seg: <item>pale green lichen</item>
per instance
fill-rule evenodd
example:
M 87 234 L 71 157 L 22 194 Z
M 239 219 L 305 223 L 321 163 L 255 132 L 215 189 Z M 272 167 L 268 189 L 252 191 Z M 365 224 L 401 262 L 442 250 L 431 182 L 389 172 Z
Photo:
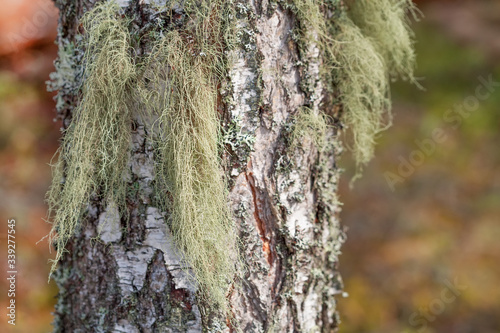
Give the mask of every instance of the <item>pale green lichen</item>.
M 63 255 L 67 241 L 73 236 L 91 196 L 96 195 L 107 204 L 116 203 L 120 208 L 124 208 L 125 186 L 123 179 L 123 171 L 127 162 L 130 140 L 130 129 L 131 113 L 127 103 L 131 85 L 135 76 L 135 66 L 130 56 L 127 22 L 117 16 L 118 5 L 112 1 L 103 5 L 97 6 L 83 17 L 82 23 L 86 33 L 84 42 L 86 49 L 83 59 L 85 69 L 82 90 L 82 99 L 73 112 L 73 119 L 62 140 L 57 161 L 53 167 L 53 182 L 47 195 L 49 207 L 49 216 L 53 216 L 53 226 L 48 238 L 56 245 L 57 253 L 52 265 L 51 274 L 55 270 L 57 263 Z
M 291 141 L 291 147 L 293 148 L 297 147 L 304 138 L 310 138 L 316 147 L 321 151 L 325 148 L 325 143 L 326 133 L 328 126 L 326 115 L 319 112 L 315 113 L 312 109 L 305 107 L 299 110 L 295 118 L 295 123 L 292 131 L 290 135 Z
M 144 110 L 144 117 L 157 119 L 151 131 L 155 145 L 155 195 L 162 210 L 167 212 L 168 220 L 176 242 L 193 271 L 204 301 L 225 313 L 227 309 L 226 293 L 235 271 L 234 256 L 228 255 L 228 247 L 237 253 L 236 238 L 226 200 L 227 191 L 220 165 L 221 147 L 221 133 L 218 115 L 218 89 L 221 79 L 226 73 L 224 51 L 233 39 L 229 22 L 231 8 L 221 1 L 185 1 L 184 6 L 187 23 L 183 30 L 163 31 L 152 41 L 153 48 L 138 70 L 131 58 L 128 20 L 120 17 L 118 5 L 114 2 L 100 3 L 83 17 L 85 55 L 83 61 L 85 68 L 81 102 L 75 110 L 71 125 L 65 133 L 57 162 L 54 166 L 53 184 L 48 193 L 49 213 L 54 215 L 50 238 L 58 247 L 52 270 L 61 258 L 68 239 L 73 236 L 92 194 L 104 200 L 106 206 L 114 204 L 120 209 L 120 216 L 126 217 L 125 203 L 126 189 L 123 172 L 129 157 L 132 116 L 130 105 L 139 110 Z
M 349 6 L 348 15 L 354 23 L 361 30 L 362 34 L 370 39 L 378 53 L 382 56 L 386 65 L 387 69 L 392 76 L 400 76 L 406 79 L 415 80 L 413 76 L 415 64 L 414 39 L 414 35 L 409 25 L 409 19 L 410 15 L 416 17 L 417 10 L 412 0 L 351 0 L 347 2 Z
M 175 241 L 189 263 L 205 300 L 225 313 L 227 309 L 226 293 L 235 272 L 235 257 L 230 255 L 229 248 L 233 254 L 237 250 L 236 237 L 227 203 L 227 192 L 220 163 L 221 128 L 217 111 L 218 101 L 218 88 L 221 78 L 226 73 L 222 50 L 227 47 L 223 19 L 225 6 L 219 1 L 200 1 L 195 5 L 186 7 L 187 15 L 196 23 L 196 27 L 187 27 L 187 31 L 171 31 L 163 33 L 154 44 L 154 48 L 145 62 L 144 83 L 141 93 L 146 110 L 154 117 L 158 117 L 154 130 L 156 134 L 156 193 L 162 193 L 158 205 L 168 213 L 168 217 Z
M 82 72 L 81 64 L 80 64 L 83 54 L 79 53 L 73 42 L 61 41 L 58 52 L 58 57 L 54 63 L 56 71 L 49 75 L 50 79 L 47 83 L 47 91 L 57 91 L 57 95 L 55 96 L 56 108 L 60 113 L 64 108 L 66 103 L 63 96 L 76 95 L 79 89 L 79 80 L 81 80 Z
M 374 154 L 375 141 L 377 134 L 390 125 L 390 112 L 391 104 L 389 96 L 389 78 L 383 59 L 369 39 L 362 34 L 359 28 L 346 18 L 344 22 L 339 26 L 339 41 L 331 44 L 339 50 L 335 58 L 339 64 L 337 80 L 337 84 L 344 109 L 343 118 L 348 127 L 352 128 L 353 148 L 353 153 L 358 165 L 358 172 L 362 171 L 361 167 L 369 162 Z
M 372 158 L 377 135 L 391 124 L 389 77 L 396 74 L 413 80 L 414 55 L 412 35 L 405 15 L 414 8 L 408 0 L 358 0 L 349 2 L 352 8 L 338 17 L 327 19 L 324 9 L 328 6 L 326 1 L 304 0 L 294 0 L 296 14 L 303 27 L 303 45 L 316 44 L 323 51 L 323 76 L 332 80 L 339 92 L 339 97 L 344 109 L 343 116 L 344 123 L 351 129 L 353 155 L 357 164 L 357 175 Z

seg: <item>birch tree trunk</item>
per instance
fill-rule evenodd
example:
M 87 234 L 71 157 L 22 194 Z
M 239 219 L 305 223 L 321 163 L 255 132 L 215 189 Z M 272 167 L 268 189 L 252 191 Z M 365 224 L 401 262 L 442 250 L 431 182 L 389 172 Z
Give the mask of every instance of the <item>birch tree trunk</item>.
M 341 293 L 342 285 L 338 272 L 338 252 L 344 237 L 338 221 L 339 206 L 336 196 L 339 173 L 336 163 L 340 145 L 336 127 L 328 128 L 328 148 L 319 152 L 312 139 L 305 137 L 292 149 L 289 145 L 294 116 L 305 105 L 315 113 L 333 108 L 318 74 L 321 59 L 318 47 L 311 42 L 300 48 L 293 35 L 298 23 L 292 11 L 280 2 L 263 0 L 234 0 L 240 44 L 229 54 L 231 67 L 226 84 L 221 87 L 220 109 L 222 125 L 226 128 L 224 166 L 229 183 L 229 202 L 235 224 L 235 233 L 239 234 L 244 267 L 238 267 L 238 275 L 228 291 L 232 320 L 221 318 L 206 310 L 197 297 L 197 288 L 186 275 L 171 235 L 162 215 L 152 203 L 153 160 L 152 145 L 146 137 L 148 129 L 139 119 L 130 127 L 133 134 L 128 172 L 131 191 L 127 195 L 127 205 L 131 217 L 128 223 L 120 219 L 118 212 L 95 199 L 89 203 L 88 211 L 77 234 L 68 244 L 67 251 L 55 275 L 60 290 L 55 311 L 54 332 L 227 332 L 334 332 L 338 324 L 335 295 Z M 71 121 L 73 108 L 80 100 L 79 88 L 81 77 L 80 62 L 82 51 L 70 47 L 81 32 L 79 22 L 84 12 L 95 5 L 93 0 L 55 1 L 60 13 L 58 43 L 61 51 L 53 81 L 58 91 L 58 114 L 66 129 Z M 134 19 L 131 33 L 140 36 L 143 30 L 159 16 L 145 1 L 120 0 L 124 14 Z M 136 51 L 139 56 L 148 45 L 138 45 Z M 177 8 L 178 15 L 182 16 L 182 8 Z

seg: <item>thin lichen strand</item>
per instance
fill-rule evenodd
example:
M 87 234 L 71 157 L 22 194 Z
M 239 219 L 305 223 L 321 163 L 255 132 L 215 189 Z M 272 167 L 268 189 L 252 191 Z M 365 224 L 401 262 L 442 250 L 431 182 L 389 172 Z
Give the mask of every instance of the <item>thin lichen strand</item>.
M 339 63 L 337 84 L 344 109 L 344 122 L 352 129 L 353 153 L 358 165 L 358 173 L 361 172 L 361 168 L 369 162 L 374 154 L 375 141 L 377 134 L 390 125 L 390 113 L 391 103 L 389 97 L 389 82 L 385 64 L 381 56 L 376 50 L 373 45 L 349 19 L 345 19 L 339 27 L 340 33 L 339 37 L 341 41 L 331 44 L 339 50 L 336 59 Z
M 328 6 L 326 1 L 304 0 L 294 0 L 295 11 L 303 32 L 303 43 L 307 45 L 312 42 L 318 45 L 323 53 L 323 75 L 327 80 L 331 80 L 338 90 L 340 99 L 344 108 L 343 119 L 347 127 L 351 129 L 352 149 L 357 166 L 357 175 L 361 174 L 362 168 L 373 158 L 376 136 L 391 124 L 389 77 L 396 74 L 413 80 L 414 57 L 412 35 L 408 27 L 406 13 L 414 9 L 409 1 L 383 0 L 360 0 L 352 1 L 352 11 L 345 12 L 332 19 L 327 19 L 324 13 Z
M 117 16 L 118 6 L 115 2 L 108 2 L 95 8 L 83 16 L 82 22 L 85 33 L 82 46 L 86 49 L 83 59 L 85 70 L 81 101 L 74 111 L 71 124 L 64 133 L 57 161 L 53 167 L 53 182 L 47 195 L 49 214 L 53 224 L 49 238 L 56 246 L 57 251 L 51 270 L 52 274 L 63 255 L 67 242 L 74 234 L 91 196 L 99 195 L 107 205 L 116 204 L 123 212 L 125 196 L 125 185 L 122 174 L 129 156 L 131 114 L 127 103 L 131 82 L 135 76 L 135 67 L 129 54 L 129 34 L 126 27 L 127 22 Z
M 227 192 L 220 161 L 220 121 L 217 113 L 218 87 L 225 70 L 223 58 L 224 42 L 222 23 L 223 7 L 219 1 L 200 1 L 196 7 L 186 6 L 187 14 L 197 25 L 189 30 L 164 32 L 158 39 L 146 63 L 144 85 L 141 91 L 146 108 L 154 117 L 158 117 L 154 130 L 156 134 L 156 192 L 160 194 L 160 207 L 168 213 L 169 221 L 175 240 L 194 273 L 194 278 L 200 288 L 201 295 L 210 306 L 226 314 L 227 308 L 226 292 L 235 272 L 234 256 L 230 254 L 236 251 L 236 234 L 233 227 L 227 203 Z

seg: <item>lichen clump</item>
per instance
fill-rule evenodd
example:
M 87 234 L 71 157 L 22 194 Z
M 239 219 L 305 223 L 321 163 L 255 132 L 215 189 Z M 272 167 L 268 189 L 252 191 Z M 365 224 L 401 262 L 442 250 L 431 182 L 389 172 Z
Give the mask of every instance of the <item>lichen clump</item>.
M 118 4 L 112 1 L 100 3 L 83 17 L 84 37 L 82 43 L 86 50 L 83 60 L 85 72 L 81 101 L 75 110 L 71 124 L 64 134 L 58 160 L 54 167 L 53 183 L 48 193 L 49 213 L 54 216 L 50 238 L 56 244 L 57 252 L 52 268 L 52 273 L 63 254 L 68 239 L 73 236 L 92 196 L 104 200 L 104 205 L 117 205 L 123 220 L 128 217 L 125 201 L 127 184 L 124 175 L 130 154 L 132 110 L 140 110 L 140 117 L 153 120 L 154 126 L 147 131 L 155 147 L 155 163 L 154 196 L 158 207 L 164 212 L 177 245 L 193 272 L 202 298 L 211 306 L 215 306 L 223 312 L 227 310 L 225 294 L 234 275 L 236 257 L 228 254 L 228 248 L 237 253 L 236 238 L 227 203 L 227 192 L 220 163 L 220 122 L 217 111 L 220 81 L 225 72 L 224 51 L 228 40 L 224 17 L 226 8 L 221 1 L 208 1 L 186 2 L 184 8 L 188 23 L 183 30 L 158 31 L 150 34 L 152 49 L 145 57 L 133 62 L 128 19 L 121 17 Z
M 228 207 L 226 185 L 221 176 L 223 172 L 220 166 L 221 138 L 220 120 L 217 113 L 218 89 L 225 67 L 222 51 L 225 47 L 223 32 L 222 4 L 218 1 L 203 1 L 187 13 L 197 20 L 196 28 L 185 35 L 177 31 L 169 31 L 159 38 L 146 62 L 144 77 L 148 83 L 141 89 L 146 109 L 157 119 L 155 127 L 157 151 L 156 162 L 156 193 L 169 192 L 169 196 L 160 196 L 159 205 L 162 209 L 169 212 L 169 221 L 175 240 L 194 272 L 194 277 L 207 301 L 225 312 L 228 283 L 234 278 L 236 258 L 229 253 L 236 253 L 236 237 Z
M 125 184 L 122 177 L 129 155 L 131 111 L 127 101 L 136 73 L 136 68 L 130 56 L 130 43 L 126 20 L 120 19 L 116 16 L 117 4 L 111 4 L 97 7 L 83 17 L 82 24 L 87 33 L 86 50 L 83 59 L 85 66 L 84 80 L 81 89 L 83 101 L 74 109 L 72 123 L 65 131 L 58 153 L 59 157 L 53 168 L 53 182 L 47 195 L 49 207 L 49 216 L 53 215 L 53 226 L 48 238 L 56 245 L 57 253 L 51 268 L 51 275 L 64 252 L 68 239 L 73 236 L 91 196 L 96 195 L 109 205 L 115 204 L 123 209 L 125 197 Z
M 295 118 L 295 122 L 291 136 L 291 148 L 297 147 L 302 139 L 306 137 L 311 139 L 314 144 L 320 151 L 324 149 L 326 142 L 325 142 L 328 126 L 327 116 L 322 113 L 316 113 L 309 108 L 305 107 L 300 110 Z
M 340 51 L 335 56 L 339 64 L 337 70 L 338 74 L 337 85 L 340 92 L 340 98 L 344 109 L 343 118 L 348 127 L 352 128 L 353 146 L 353 153 L 359 168 L 368 163 L 374 155 L 374 150 L 376 135 L 389 125 L 391 102 L 389 96 L 389 79 L 384 61 L 369 39 L 362 34 L 359 28 L 346 18 L 339 28 L 341 41 L 333 43 Z
M 413 49 L 413 35 L 409 27 L 407 15 L 414 12 L 414 6 L 410 0 L 355 0 L 347 1 L 347 8 L 343 13 L 339 6 L 337 10 L 342 12 L 336 17 L 327 19 L 327 3 L 322 1 L 306 0 L 294 0 L 297 17 L 304 26 L 304 44 L 316 43 L 323 52 L 323 77 L 339 90 L 339 98 L 343 106 L 343 121 L 351 131 L 353 154 L 357 164 L 357 175 L 361 174 L 362 168 L 373 158 L 376 136 L 391 124 L 390 78 L 397 76 L 414 81 L 413 72 L 415 64 L 415 57 Z
M 394 77 L 400 76 L 405 79 L 414 80 L 413 75 L 413 71 L 415 66 L 414 35 L 410 28 L 409 21 L 410 16 L 416 17 L 417 10 L 412 0 L 380 0 L 376 1 L 364 0 L 351 0 L 347 2 L 349 6 L 348 15 L 364 36 L 369 38 L 377 52 L 381 56 L 390 75 Z

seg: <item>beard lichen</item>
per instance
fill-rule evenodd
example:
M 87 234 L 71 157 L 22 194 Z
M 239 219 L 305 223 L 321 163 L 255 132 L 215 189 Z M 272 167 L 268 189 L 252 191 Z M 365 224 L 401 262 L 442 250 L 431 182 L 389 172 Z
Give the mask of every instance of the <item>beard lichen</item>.
M 50 274 L 54 272 L 58 262 L 62 257 L 69 238 L 73 236 L 81 218 L 92 195 L 96 195 L 109 205 L 116 205 L 123 209 L 126 191 L 123 174 L 128 158 L 130 135 L 131 112 L 127 101 L 136 72 L 135 66 L 130 56 L 130 46 L 127 22 L 117 16 L 117 5 L 112 2 L 104 6 L 97 6 L 83 17 L 82 23 L 86 33 L 85 45 L 86 49 L 83 59 L 85 70 L 83 84 L 81 88 L 82 99 L 79 105 L 74 109 L 72 122 L 65 131 L 58 154 L 58 159 L 53 168 L 53 182 L 47 194 L 47 201 L 49 205 L 49 216 L 53 216 L 49 240 L 55 244 L 57 252 L 53 261 Z
M 230 8 L 219 1 L 185 1 L 186 26 L 181 30 L 160 31 L 150 34 L 152 48 L 148 55 L 133 64 L 128 20 L 119 15 L 119 6 L 113 1 L 99 3 L 82 18 L 85 33 L 81 46 L 86 49 L 83 59 L 85 71 L 81 101 L 74 111 L 72 122 L 63 137 L 58 160 L 53 167 L 53 183 L 47 195 L 53 226 L 49 239 L 56 244 L 57 254 L 53 262 L 51 274 L 62 257 L 68 240 L 74 235 L 91 197 L 101 200 L 107 205 L 116 205 L 122 218 L 127 219 L 125 169 L 130 155 L 131 127 L 134 115 L 132 110 L 142 110 L 140 116 L 153 120 L 154 124 L 149 132 L 155 147 L 154 197 L 159 208 L 164 212 L 176 243 L 191 269 L 205 304 L 223 313 L 227 312 L 226 292 L 234 276 L 237 254 L 236 238 L 227 202 L 227 191 L 221 166 L 221 133 L 218 115 L 220 81 L 226 72 L 224 52 L 231 38 L 227 20 Z
M 390 110 L 391 104 L 389 96 L 389 80 L 383 59 L 372 44 L 350 20 L 346 19 L 339 27 L 341 42 L 331 43 L 340 50 L 335 58 L 339 62 L 337 84 L 344 109 L 343 117 L 346 124 L 352 129 L 353 153 L 358 166 L 357 173 L 361 172 L 361 168 L 369 162 L 374 154 L 375 139 L 378 133 L 390 125 Z
M 394 77 L 399 76 L 414 81 L 413 72 L 415 65 L 415 55 L 414 48 L 413 33 L 409 25 L 409 15 L 416 17 L 417 10 L 412 0 L 351 0 L 348 1 L 349 7 L 348 15 L 356 26 L 361 30 L 362 34 L 370 39 L 376 50 L 383 58 L 390 75 Z
M 329 1 L 293 0 L 294 10 L 301 26 L 304 45 L 315 44 L 322 50 L 323 56 L 322 72 L 325 79 L 338 90 L 340 102 L 343 106 L 343 121 L 347 127 L 351 129 L 352 149 L 357 167 L 356 177 L 360 175 L 363 167 L 372 159 L 377 135 L 391 124 L 390 78 L 397 75 L 414 81 L 413 72 L 415 57 L 413 50 L 413 37 L 406 16 L 409 12 L 414 14 L 414 6 L 410 0 L 356 0 L 348 1 L 349 8 L 343 9 L 338 0 L 330 3 L 336 4 L 333 11 Z M 332 12 L 338 13 L 335 17 Z
M 155 126 L 157 152 L 156 157 L 156 193 L 169 192 L 168 196 L 159 196 L 159 207 L 168 213 L 169 222 L 175 241 L 189 263 L 204 298 L 210 305 L 214 305 L 225 313 L 227 309 L 226 293 L 235 272 L 235 265 L 236 237 L 228 207 L 226 185 L 222 177 L 221 158 L 221 131 L 218 113 L 218 88 L 225 69 L 222 50 L 225 48 L 221 15 L 222 5 L 219 1 L 201 1 L 196 8 L 187 8 L 187 12 L 197 24 L 193 31 L 186 32 L 172 31 L 167 32 L 157 39 L 145 65 L 144 74 L 146 84 L 140 89 L 147 111 L 157 118 Z
M 302 139 L 307 137 L 311 139 L 314 144 L 321 153 L 325 147 L 326 141 L 325 143 L 328 127 L 328 121 L 327 116 L 322 113 L 316 113 L 309 108 L 304 107 L 296 113 L 295 122 L 291 135 L 291 142 L 290 147 L 293 149 L 300 145 Z

